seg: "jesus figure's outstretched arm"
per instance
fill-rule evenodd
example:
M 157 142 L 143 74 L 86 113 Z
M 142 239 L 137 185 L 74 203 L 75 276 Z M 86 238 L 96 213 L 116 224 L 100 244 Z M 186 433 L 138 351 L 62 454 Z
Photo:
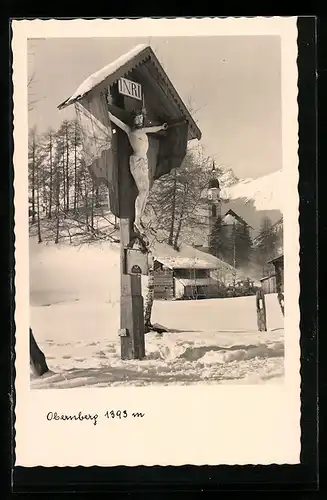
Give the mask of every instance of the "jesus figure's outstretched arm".
M 120 128 L 127 134 L 129 134 L 131 130 L 129 126 L 123 122 L 109 111 L 109 117 L 112 122 Z
M 142 130 L 146 133 L 154 133 L 158 132 L 162 130 L 166 130 L 168 127 L 168 126 L 165 122 L 165 124 L 158 126 L 144 127 Z

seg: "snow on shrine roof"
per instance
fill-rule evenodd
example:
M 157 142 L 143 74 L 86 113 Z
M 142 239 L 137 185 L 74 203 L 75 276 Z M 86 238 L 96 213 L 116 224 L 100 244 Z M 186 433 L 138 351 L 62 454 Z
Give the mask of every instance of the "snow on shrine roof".
M 189 139 L 201 139 L 201 132 L 164 70 L 150 46 L 144 44 L 140 44 L 121 56 L 117 59 L 91 75 L 83 81 L 72 95 L 58 106 L 59 110 L 68 106 L 81 99 L 94 89 L 102 85 L 105 87 L 116 83 L 119 79 L 149 60 L 153 63 L 156 75 L 151 74 L 147 65 L 143 76 L 145 80 L 149 80 L 155 81 L 159 78 L 165 82 L 167 91 L 179 112 L 178 114 L 183 116 L 189 124 Z M 159 83 L 160 92 L 166 93 Z M 143 68 L 140 68 L 141 73 Z
M 94 88 L 98 85 L 102 83 L 105 79 L 113 75 L 135 57 L 149 47 L 144 44 L 139 44 L 132 49 L 128 52 L 124 54 L 112 62 L 91 75 L 84 80 L 73 94 L 73 95 L 61 104 L 60 103 L 59 108 L 65 107 L 71 104 L 85 95 Z

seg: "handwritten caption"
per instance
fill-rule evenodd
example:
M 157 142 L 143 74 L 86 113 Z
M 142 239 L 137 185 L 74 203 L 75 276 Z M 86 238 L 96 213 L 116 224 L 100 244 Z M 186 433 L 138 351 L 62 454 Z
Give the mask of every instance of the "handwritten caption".
M 46 415 L 46 419 L 49 421 L 87 421 L 91 422 L 95 427 L 101 417 L 106 420 L 124 420 L 130 418 L 135 419 L 139 419 L 145 417 L 145 413 L 139 412 L 129 412 L 126 410 L 108 410 L 102 415 L 96 414 L 84 413 L 80 411 L 74 414 L 62 414 L 55 412 L 48 412 Z

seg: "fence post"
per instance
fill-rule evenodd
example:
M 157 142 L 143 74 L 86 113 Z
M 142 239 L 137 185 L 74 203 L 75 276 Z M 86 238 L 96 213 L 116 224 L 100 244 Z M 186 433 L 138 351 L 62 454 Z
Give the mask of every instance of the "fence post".
M 283 315 L 284 317 L 284 294 L 282 292 L 278 292 L 277 299 L 278 297 L 278 301 Z
M 262 289 L 259 289 L 256 293 L 256 302 L 257 320 L 258 330 L 261 331 L 267 331 L 266 311 L 265 298 L 264 293 Z

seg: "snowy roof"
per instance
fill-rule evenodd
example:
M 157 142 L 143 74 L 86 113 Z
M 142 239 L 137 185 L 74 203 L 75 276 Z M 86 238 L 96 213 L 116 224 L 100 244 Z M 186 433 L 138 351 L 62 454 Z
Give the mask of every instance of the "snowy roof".
M 134 71 L 141 75 L 143 82 L 153 89 L 155 87 L 158 94 L 158 99 L 157 106 L 164 100 L 164 108 L 169 112 L 169 116 L 174 119 L 179 119 L 183 118 L 187 120 L 189 127 L 189 140 L 197 138 L 201 139 L 201 132 L 177 92 L 150 46 L 141 43 L 117 59 L 91 75 L 85 79 L 71 96 L 60 104 L 57 108 L 62 109 L 81 99 L 93 90 L 100 88 L 105 88 L 117 82 L 119 78 L 127 76 L 129 72 Z
M 181 245 L 179 251 L 176 250 L 171 246 L 165 243 L 159 243 L 155 242 L 152 252 L 156 260 L 171 269 L 219 269 L 223 266 L 227 266 L 229 265 L 214 256 L 201 251 L 189 245 Z
M 235 220 L 244 225 L 245 226 L 250 227 L 252 230 L 252 227 L 247 224 L 245 220 L 235 212 L 231 209 L 223 216 L 222 221 L 226 224 L 232 224 L 236 221 Z
M 283 261 L 284 256 L 283 253 L 280 253 L 280 254 L 271 259 L 266 262 L 269 263 L 273 263 L 279 261 Z
M 224 262 L 224 266 L 217 270 L 212 271 L 211 276 L 217 280 L 222 281 L 226 284 L 230 284 L 234 285 L 235 281 L 243 281 L 249 278 L 251 279 L 251 271 L 248 275 L 247 270 L 237 269 L 230 265 Z
M 194 258 L 190 257 L 162 257 L 158 256 L 157 259 L 160 262 L 165 266 L 171 269 L 215 269 L 216 267 L 208 262 L 202 259 L 195 257 Z
M 272 274 L 265 276 L 261 278 L 260 277 L 260 282 L 262 282 L 272 278 L 276 277 L 276 275 L 277 274 L 273 273 Z
M 223 218 L 223 222 L 228 225 L 228 224 L 232 224 L 236 222 L 236 218 L 230 214 L 229 214 L 224 217 Z
M 283 232 L 283 217 L 279 218 L 274 224 L 272 224 L 268 230 L 268 233 L 274 233 Z M 253 243 L 256 244 L 260 243 L 263 240 L 267 233 L 267 231 L 263 232 L 261 232 L 253 239 Z
M 217 282 L 215 280 L 211 278 L 203 278 L 189 279 L 179 278 L 175 278 L 175 280 L 182 284 L 184 286 L 209 286 Z

